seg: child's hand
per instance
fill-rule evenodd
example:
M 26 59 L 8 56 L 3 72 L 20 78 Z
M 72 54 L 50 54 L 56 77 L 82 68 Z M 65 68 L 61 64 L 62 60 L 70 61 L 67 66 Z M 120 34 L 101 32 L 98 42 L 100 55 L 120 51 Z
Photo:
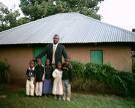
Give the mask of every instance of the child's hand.
M 44 81 L 44 78 L 42 78 L 42 81 Z
M 43 82 L 45 78 L 45 75 L 43 75 L 42 80 Z
M 67 67 L 63 67 L 63 69 L 68 70 L 68 68 Z

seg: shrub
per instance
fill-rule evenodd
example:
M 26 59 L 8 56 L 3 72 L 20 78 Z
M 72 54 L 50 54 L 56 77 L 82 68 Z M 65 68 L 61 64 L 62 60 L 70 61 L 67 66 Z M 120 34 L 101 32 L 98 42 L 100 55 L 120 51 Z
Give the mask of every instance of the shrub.
M 129 96 L 133 96 L 131 95 L 135 96 L 135 91 L 134 93 L 135 89 L 135 73 L 123 72 L 119 72 L 118 75 L 118 77 L 119 75 L 121 79 L 125 85 L 126 89 L 125 91 L 125 95 Z
M 84 78 L 92 80 L 96 80 L 104 84 L 106 88 L 106 89 L 110 89 L 111 92 L 115 92 L 116 94 L 120 94 L 116 91 L 120 91 L 118 90 L 120 89 L 124 86 L 121 87 L 121 86 L 123 83 L 120 78 L 121 77 L 117 76 L 118 71 L 117 71 L 112 67 L 108 65 L 102 65 L 87 63 L 89 64 L 84 65 L 86 66 L 86 68 L 84 72 L 84 73 L 86 77 Z
M 135 73 L 135 60 L 133 60 L 132 65 L 132 72 Z
M 73 81 L 72 84 L 72 91 L 78 92 L 89 93 L 100 93 L 104 94 L 108 91 L 107 90 L 104 84 L 96 80 L 87 80 L 81 79 L 77 79 Z
M 83 79 L 84 77 L 84 73 L 85 65 L 84 64 L 77 61 L 72 61 L 71 63 L 72 67 L 72 71 L 73 77 L 74 79 L 79 78 Z
M 77 88 L 77 91 L 82 91 L 86 92 L 94 90 L 100 93 L 105 93 L 103 92 L 115 94 L 117 95 L 128 96 L 135 96 L 135 75 L 134 73 L 119 71 L 108 65 L 101 65 L 89 63 L 85 64 L 85 65 L 81 63 L 77 62 L 72 62 L 73 70 L 73 72 L 75 79 L 73 82 L 74 89 Z M 97 85 L 93 86 L 92 82 L 96 82 L 96 84 Z M 97 88 L 99 89 L 96 89 Z
M 7 83 L 8 81 L 8 74 L 9 66 L 6 62 L 0 61 L 0 83 Z

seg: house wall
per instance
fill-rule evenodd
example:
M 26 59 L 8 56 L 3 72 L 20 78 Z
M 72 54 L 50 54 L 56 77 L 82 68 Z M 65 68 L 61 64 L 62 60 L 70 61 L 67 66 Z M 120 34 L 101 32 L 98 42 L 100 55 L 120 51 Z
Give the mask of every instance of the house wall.
M 105 64 L 109 64 L 119 70 L 130 71 L 131 71 L 132 67 L 132 62 L 130 52 L 130 46 L 119 46 L 107 45 L 109 46 L 103 45 L 98 46 L 96 45 L 65 45 L 66 49 L 68 53 L 71 58 L 71 60 L 75 60 L 80 61 L 84 63 L 90 62 L 90 51 L 93 50 L 102 50 L 103 52 L 103 63 Z M 0 60 L 5 60 L 9 63 L 10 67 L 9 75 L 10 77 L 10 82 L 19 84 L 23 84 L 24 86 L 25 78 L 26 78 L 25 73 L 27 66 L 28 68 L 28 63 L 31 58 L 33 58 L 32 52 L 33 54 L 33 49 L 30 47 L 0 47 Z
M 79 46 L 66 46 L 66 50 L 67 50 L 71 58 L 71 60 L 75 60 L 80 61 L 85 63 L 90 62 L 90 51 L 93 50 L 102 50 L 103 52 L 103 62 L 104 64 L 108 64 L 116 68 L 116 69 L 130 72 L 132 71 L 132 63 L 131 54 L 131 50 L 130 46 L 126 46 L 116 45 L 112 46 L 114 45 L 102 45 L 98 46 L 96 45 L 92 46 L 94 45 L 89 45 L 85 46 L 81 45 L 82 46 L 77 47 Z
M 25 82 L 24 84 L 26 76 L 25 75 L 26 69 L 28 65 L 29 61 L 32 57 L 32 48 L 26 47 L 3 47 L 1 48 L 0 46 L 0 60 L 4 60 L 4 61 L 6 60 L 10 66 L 9 75 L 10 76 L 9 79 L 11 83 L 15 83 L 19 84 L 23 85 L 21 84 L 25 85 Z

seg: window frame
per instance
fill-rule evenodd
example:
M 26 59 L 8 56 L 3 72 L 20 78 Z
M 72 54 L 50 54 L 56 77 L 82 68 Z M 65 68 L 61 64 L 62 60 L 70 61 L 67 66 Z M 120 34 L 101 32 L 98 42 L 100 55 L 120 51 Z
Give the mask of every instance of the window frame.
M 102 63 L 100 64 L 103 64 L 104 62 L 104 51 L 100 49 L 93 49 L 95 50 L 90 50 L 90 63 L 92 63 L 92 52 L 94 51 L 98 51 L 102 52 Z M 93 63 L 95 64 L 99 64 L 101 63 Z

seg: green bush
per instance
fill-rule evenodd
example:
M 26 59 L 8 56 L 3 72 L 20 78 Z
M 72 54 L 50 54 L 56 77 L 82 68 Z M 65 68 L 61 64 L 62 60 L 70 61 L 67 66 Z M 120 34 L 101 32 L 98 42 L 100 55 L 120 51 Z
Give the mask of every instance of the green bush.
M 78 92 L 79 90 L 82 91 L 86 92 L 90 91 L 95 90 L 98 92 L 102 93 L 107 92 L 105 93 L 110 93 L 118 95 L 127 96 L 135 96 L 135 75 L 134 73 L 119 71 L 108 65 L 101 65 L 88 63 L 84 65 L 84 64 L 77 62 L 72 62 L 73 69 L 72 73 L 73 73 L 76 80 L 73 81 L 73 88 L 77 88 Z M 92 83 L 92 82 L 98 82 L 94 87 Z M 96 89 L 97 88 L 99 89 Z
M 133 60 L 132 65 L 132 72 L 135 73 L 135 60 Z
M 125 88 L 125 95 L 129 96 L 133 96 L 131 95 L 135 96 L 135 74 L 134 73 L 124 72 L 120 72 L 119 71 L 118 76 L 120 76 L 121 80 L 124 82 L 126 90 Z
M 79 78 L 83 79 L 84 77 L 84 73 L 85 65 L 84 64 L 77 61 L 73 61 L 71 62 L 72 66 L 72 71 L 73 77 L 74 79 Z
M 6 62 L 0 61 L 0 83 L 7 83 L 8 81 L 8 74 L 9 66 Z

